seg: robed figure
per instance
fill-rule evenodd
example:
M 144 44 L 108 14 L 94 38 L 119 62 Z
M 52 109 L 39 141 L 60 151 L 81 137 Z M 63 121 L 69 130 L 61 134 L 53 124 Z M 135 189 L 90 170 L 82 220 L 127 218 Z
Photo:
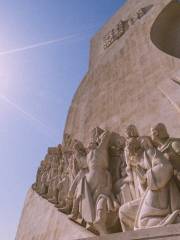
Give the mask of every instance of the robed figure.
M 180 222 L 180 193 L 174 180 L 173 168 L 169 160 L 158 150 L 153 146 L 148 138 L 144 138 L 142 141 L 142 146 L 144 150 L 144 161 L 141 165 L 137 164 L 137 173 L 142 181 L 146 182 L 147 188 L 144 194 L 140 199 L 136 200 L 136 204 L 129 202 L 126 207 L 126 204 L 120 208 L 120 218 L 122 226 L 124 231 L 128 230 L 148 228 L 155 227 L 163 226 L 171 224 Z M 128 216 L 131 216 L 131 220 L 130 222 Z M 131 211 L 133 208 L 133 217 Z

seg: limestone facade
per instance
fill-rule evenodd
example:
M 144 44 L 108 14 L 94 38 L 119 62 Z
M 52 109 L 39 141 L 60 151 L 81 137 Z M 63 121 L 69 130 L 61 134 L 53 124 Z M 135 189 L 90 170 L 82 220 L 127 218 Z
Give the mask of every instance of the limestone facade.
M 152 42 L 150 36 L 151 28 L 154 22 L 163 8 L 172 1 L 170 0 L 128 0 L 125 4 L 102 28 L 93 38 L 91 43 L 89 69 L 76 92 L 72 101 L 66 123 L 65 132 L 71 133 L 74 138 L 79 138 L 82 142 L 89 140 L 90 132 L 94 127 L 99 126 L 123 134 L 124 129 L 131 123 L 135 124 L 141 132 L 148 133 L 150 127 L 152 123 L 164 122 L 174 137 L 180 135 L 180 124 L 177 120 L 180 116 L 179 110 L 180 102 L 179 96 L 180 88 L 172 80 L 172 78 L 180 78 L 180 74 L 179 70 L 180 64 L 179 60 L 160 51 Z M 141 18 L 134 22 L 124 34 L 109 47 L 104 50 L 104 38 L 108 32 L 115 28 L 120 21 L 129 19 L 137 13 L 141 9 L 152 4 L 154 6 Z

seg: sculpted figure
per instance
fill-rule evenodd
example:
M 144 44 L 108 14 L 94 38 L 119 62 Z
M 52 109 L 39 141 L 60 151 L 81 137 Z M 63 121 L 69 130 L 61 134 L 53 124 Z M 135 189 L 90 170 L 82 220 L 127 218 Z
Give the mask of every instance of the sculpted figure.
M 173 168 L 169 160 L 158 150 L 153 146 L 149 139 L 145 139 L 142 143 L 145 151 L 144 154 L 144 162 L 146 170 L 139 168 L 142 176 L 147 183 L 148 187 L 143 197 L 138 210 L 135 223 L 135 229 L 139 229 L 153 227 L 163 226 L 171 224 L 180 222 L 179 213 L 180 215 L 180 193 L 174 180 L 173 175 Z
M 48 196 L 48 200 L 53 203 L 56 204 L 58 203 L 58 196 L 59 192 L 58 183 L 61 181 L 62 177 L 63 167 L 62 152 L 61 145 L 59 145 L 54 153 L 54 155 L 51 161 L 51 168 L 49 176 L 49 181 Z
M 123 231 L 129 231 L 134 229 L 134 223 L 137 212 L 140 202 L 141 197 L 146 187 L 146 182 L 142 181 L 141 176 L 140 174 L 140 177 L 137 170 L 137 166 L 142 165 L 143 165 L 144 159 L 144 152 L 139 140 L 140 139 L 134 138 L 129 138 L 126 143 L 126 150 L 128 153 L 128 157 L 127 162 L 130 169 L 133 168 L 133 173 L 134 174 L 130 175 L 130 180 L 128 175 L 127 179 L 125 179 L 125 183 L 123 187 L 121 189 L 124 199 L 124 204 L 120 207 L 119 212 L 120 219 L 121 225 Z M 138 195 L 136 196 L 135 194 L 137 191 Z M 134 193 L 134 196 L 131 194 Z
M 73 147 L 74 141 L 71 136 L 72 135 L 68 134 L 65 133 L 64 135 L 62 149 L 62 160 L 61 164 L 62 172 L 61 176 L 59 179 L 57 184 L 58 198 L 56 206 L 60 211 L 67 213 L 70 211 L 66 212 L 67 204 L 67 199 L 69 188 L 75 176 L 74 169 L 73 151 Z
M 120 179 L 124 177 L 125 175 L 125 166 L 126 168 L 124 152 L 125 146 L 125 138 L 116 133 L 112 133 L 111 136 L 109 144 L 109 165 L 109 169 L 111 173 L 112 177 L 112 181 L 113 185 Z
M 58 182 L 56 186 L 58 193 L 58 197 L 56 206 L 61 212 L 61 209 L 66 208 L 67 203 L 66 199 L 67 200 L 68 191 L 70 186 L 70 181 L 72 177 L 70 165 L 72 155 L 71 157 L 72 152 L 66 152 L 64 153 L 63 154 L 62 162 L 63 170 L 61 175 L 58 179 Z M 64 212 L 63 210 L 62 212 Z
M 48 182 L 48 189 L 47 198 L 51 203 L 51 201 L 54 202 L 54 198 L 56 194 L 55 187 L 57 183 L 58 175 L 58 169 L 60 162 L 60 157 L 61 153 L 59 147 L 55 147 L 53 148 L 49 148 L 49 158 L 51 166 L 48 176 L 47 180 Z
M 124 192 L 124 203 L 133 200 L 138 199 L 140 196 L 139 185 L 135 168 L 136 162 L 140 161 L 142 150 L 140 146 L 139 138 L 139 134 L 137 129 L 135 125 L 129 125 L 127 128 L 125 133 L 127 138 L 126 143 L 125 152 L 125 156 L 127 168 L 126 169 L 127 175 L 128 177 L 126 179 L 127 184 L 124 184 L 122 191 L 123 194 Z
M 77 189 L 77 195 L 81 200 L 79 205 L 80 213 L 83 219 L 86 223 L 86 228 L 92 231 L 98 230 L 98 232 L 104 233 L 108 231 L 108 229 L 106 225 L 109 211 L 115 211 L 117 207 L 117 202 L 116 202 L 112 193 L 112 182 L 110 173 L 108 170 L 108 145 L 110 137 L 110 134 L 107 130 L 97 137 L 98 141 L 91 142 L 89 146 L 89 151 L 87 155 L 87 159 L 88 171 L 78 184 Z
M 85 196 L 85 201 L 82 201 L 82 206 L 85 206 L 82 209 L 82 216 L 85 220 L 89 224 L 102 222 L 102 225 L 105 225 L 106 215 L 106 206 L 109 199 L 108 197 L 111 193 L 111 186 L 112 188 L 111 178 L 110 174 L 107 169 L 108 167 L 108 157 L 107 153 L 110 134 L 109 132 L 105 132 L 99 142 L 92 142 L 89 147 L 89 152 L 87 156 L 88 170 L 89 170 L 84 179 L 84 184 L 88 190 L 87 194 Z M 85 207 L 89 208 L 87 212 L 83 211 Z M 97 143 L 99 144 L 97 147 Z
M 58 209 L 61 211 L 67 214 L 71 213 L 69 216 L 70 219 L 74 220 L 78 218 L 79 211 L 78 207 L 79 199 L 77 195 L 77 186 L 79 182 L 84 176 L 87 171 L 86 150 L 84 146 L 80 141 L 76 140 L 73 147 L 72 163 L 74 163 L 71 165 L 72 177 L 72 182 L 71 182 L 67 197 L 66 202 L 66 206 L 62 208 Z
M 63 153 L 68 153 L 72 152 L 73 147 L 74 143 L 74 140 L 70 134 L 66 133 L 65 132 L 63 139 L 62 149 Z
M 69 186 L 69 178 L 68 173 L 66 169 L 65 168 L 58 182 L 56 187 L 58 192 L 57 201 L 56 207 L 59 209 L 60 209 L 66 206 L 66 202 Z
M 72 174 L 73 168 L 73 160 L 72 162 L 73 148 L 74 140 L 73 140 L 71 135 L 66 133 L 64 135 L 62 148 L 62 152 L 63 164 L 64 162 L 63 167 L 63 175 L 66 176 L 68 175 L 69 176 L 69 180 L 67 181 L 71 181 L 72 176 L 73 172 Z M 66 186 L 67 188 L 70 186 Z
M 52 203 L 56 205 L 58 204 L 59 186 L 58 188 L 59 185 L 58 185 L 62 178 L 62 162 L 60 162 L 60 164 L 56 170 L 55 171 L 53 175 L 54 176 L 52 180 L 51 181 L 51 195 L 50 195 L 48 200 Z
M 144 150 L 144 162 L 136 166 L 138 174 L 142 182 L 147 184 L 147 188 L 145 192 L 139 200 L 132 201 L 132 206 L 130 202 L 122 206 L 119 211 L 120 219 L 122 225 L 123 231 L 155 227 L 162 226 L 179 222 L 180 206 L 180 193 L 173 178 L 173 168 L 169 160 L 157 149 L 153 146 L 149 138 L 147 137 L 142 139 L 141 145 Z
M 57 155 L 57 149 L 55 148 L 48 148 L 48 153 L 47 153 L 43 162 L 43 172 L 42 172 L 40 181 L 41 183 L 41 188 L 39 193 L 45 198 L 46 198 L 50 197 L 48 196 L 51 191 L 51 183 L 50 178 L 51 180 L 53 176 L 52 169 L 53 169 L 57 168 L 58 164 L 58 159 L 56 155 Z M 56 171 L 55 169 L 54 171 Z
M 42 160 L 39 168 L 38 169 L 36 176 L 36 183 L 32 186 L 34 190 L 36 190 L 38 194 L 43 194 L 47 193 L 48 185 L 48 177 L 50 170 L 51 166 L 52 154 L 52 148 L 48 148 L 48 152 L 45 157 L 44 160 Z
M 63 149 L 63 163 L 64 163 L 62 176 L 60 180 L 57 185 L 58 191 L 58 204 L 56 205 L 59 210 L 60 211 L 67 214 L 70 214 L 72 210 L 73 204 L 73 196 L 75 193 L 75 189 L 78 182 L 78 178 L 80 174 L 81 169 L 85 168 L 85 165 L 87 169 L 86 158 L 86 150 L 81 142 L 77 140 L 72 139 L 70 135 L 66 134 L 65 135 L 65 136 L 62 149 Z
M 48 181 L 50 169 L 51 169 L 51 165 L 48 159 L 47 160 L 47 155 L 44 161 L 44 168 L 43 172 L 41 176 L 40 182 L 41 182 L 40 186 L 41 186 L 39 193 L 42 196 L 46 198 L 47 192 L 48 194 L 48 189 L 49 183 Z
M 124 152 L 125 146 L 125 138 L 116 133 L 112 133 L 111 136 L 109 144 L 109 168 L 112 178 L 112 188 L 113 192 L 117 197 L 119 201 L 120 205 L 122 203 L 121 188 L 123 186 L 125 178 L 127 177 L 126 170 L 126 165 Z
M 35 190 L 38 194 L 40 192 L 41 186 L 41 178 L 44 171 L 45 165 L 44 167 L 44 162 L 42 159 L 40 166 L 37 171 L 36 177 L 36 181 L 32 186 L 33 190 Z
M 47 198 L 50 202 L 53 198 L 54 190 L 54 185 L 56 182 L 56 180 L 58 176 L 58 168 L 56 167 L 51 166 L 51 167 L 48 177 L 47 182 L 48 180 L 48 187 Z
M 176 181 L 180 189 L 180 138 L 171 138 L 168 133 L 166 127 L 163 123 L 158 123 L 158 124 L 154 126 L 151 130 L 151 137 L 155 146 L 157 146 L 158 150 L 162 152 L 171 163 L 174 169 L 174 173 L 175 175 Z
M 160 123 L 151 129 L 151 137 L 140 137 L 135 125 L 129 125 L 126 131 L 127 140 L 116 133 L 111 133 L 98 127 L 94 128 L 91 135 L 91 141 L 87 150 L 80 141 L 72 139 L 71 135 L 65 134 L 63 144 L 55 148 L 49 148 L 45 158 L 41 163 L 36 176 L 36 182 L 33 187 L 40 195 L 56 205 L 61 211 L 69 215 L 70 219 L 83 225 L 89 230 L 99 234 L 110 233 L 120 231 L 120 227 L 117 220 L 119 208 L 119 216 L 122 230 L 125 231 L 163 226 L 176 223 L 180 223 L 180 139 L 176 138 L 170 138 L 166 128 L 164 124 Z

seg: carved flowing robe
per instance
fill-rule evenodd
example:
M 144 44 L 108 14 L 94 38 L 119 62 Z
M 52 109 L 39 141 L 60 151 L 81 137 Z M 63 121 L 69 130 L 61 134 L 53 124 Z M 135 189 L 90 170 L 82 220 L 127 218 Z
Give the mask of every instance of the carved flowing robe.
M 147 183 L 148 187 L 140 203 L 137 214 L 135 222 L 135 229 L 139 229 L 152 227 L 163 226 L 171 224 L 176 222 L 176 219 L 180 212 L 180 193 L 174 181 L 173 176 L 173 168 L 169 160 L 164 157 L 161 152 L 155 149 L 149 149 L 145 154 L 145 163 L 148 169 L 146 174 L 147 178 Z
M 163 154 L 159 151 L 154 148 L 145 151 L 144 156 L 144 165 L 147 171 L 146 173 L 147 183 L 147 188 L 142 198 L 136 200 L 123 205 L 119 211 L 121 224 L 124 232 L 125 231 L 136 229 L 141 229 L 155 227 L 163 226 L 179 222 L 178 221 L 178 216 L 180 213 L 180 193 L 173 178 L 173 168 L 169 160 L 165 158 Z
M 161 152 L 168 158 L 172 165 L 176 170 L 180 171 L 180 139 L 178 138 L 169 138 L 163 145 L 158 148 L 160 152 Z
M 144 161 L 143 152 L 139 152 L 136 156 L 130 156 L 126 148 L 125 156 L 127 165 L 126 170 L 128 178 L 128 182 L 125 182 L 121 188 L 121 194 L 122 196 L 121 205 L 128 202 L 132 202 L 133 201 L 141 198 L 141 197 L 144 193 L 146 188 L 146 184 L 142 184 L 136 171 L 136 164 L 140 164 L 143 165 L 144 163 Z
M 111 190 L 109 186 L 111 181 L 110 177 L 110 173 L 105 169 L 102 169 L 98 167 L 99 168 L 95 168 L 85 175 L 83 181 L 82 179 L 81 191 L 82 197 L 83 195 L 82 202 L 82 216 L 87 222 L 92 223 L 95 221 L 96 215 L 96 210 L 98 203 L 101 198 L 104 198 L 107 204 L 107 210 L 112 210 L 111 206 L 113 205 L 113 201 L 111 204 Z
M 81 198 L 81 202 L 79 206 L 79 210 L 82 217 L 87 223 L 92 223 L 96 220 L 97 214 L 97 209 L 105 209 L 105 211 L 114 211 L 114 197 L 111 191 L 112 189 L 112 183 L 111 176 L 108 170 L 107 171 L 108 165 L 108 151 L 107 153 L 109 138 L 109 133 L 104 133 L 106 134 L 97 148 L 93 149 L 88 153 L 87 157 L 88 171 L 80 181 L 77 187 L 76 193 L 77 197 L 79 196 Z

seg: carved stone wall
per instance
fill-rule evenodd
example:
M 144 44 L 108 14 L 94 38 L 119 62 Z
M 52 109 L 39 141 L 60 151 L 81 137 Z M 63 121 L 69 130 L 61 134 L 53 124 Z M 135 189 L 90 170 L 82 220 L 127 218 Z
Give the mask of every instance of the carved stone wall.
M 65 131 L 71 133 L 74 137 L 79 139 L 84 142 L 89 138 L 91 129 L 98 125 L 103 128 L 107 128 L 122 134 L 125 127 L 131 123 L 136 124 L 140 132 L 148 133 L 151 123 L 164 122 L 174 137 L 180 135 L 180 122 L 176 120 L 180 118 L 180 114 L 177 109 L 180 105 L 180 100 L 178 97 L 180 93 L 180 87 L 173 82 L 171 78 L 180 78 L 179 67 L 180 69 L 180 61 L 160 51 L 152 42 L 150 38 L 150 33 L 152 25 L 159 14 L 166 5 L 172 1 L 168 0 L 154 0 L 150 1 L 144 0 L 128 0 L 125 4 L 94 37 L 91 42 L 90 61 L 89 70 L 75 94 L 68 114 Z M 122 21 L 126 22 L 135 16 L 135 21 L 133 25 L 132 22 L 122 35 L 117 38 L 116 35 L 109 46 L 104 49 L 104 39 L 113 29 L 117 29 L 117 25 Z M 137 18 L 137 13 L 152 4 L 153 5 L 141 18 Z

